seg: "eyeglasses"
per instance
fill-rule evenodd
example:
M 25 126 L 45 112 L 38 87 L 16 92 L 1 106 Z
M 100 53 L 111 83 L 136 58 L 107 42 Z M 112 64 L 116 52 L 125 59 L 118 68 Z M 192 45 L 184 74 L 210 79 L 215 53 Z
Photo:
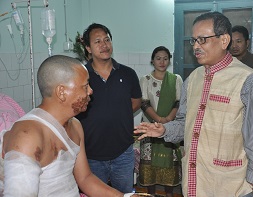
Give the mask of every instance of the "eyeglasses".
M 206 43 L 206 39 L 208 38 L 217 37 L 217 38 L 221 35 L 223 35 L 221 34 L 219 35 L 214 35 L 210 36 L 202 37 L 201 36 L 195 39 L 194 37 L 191 37 L 189 41 L 190 43 L 190 45 L 194 46 L 195 43 L 197 40 L 198 44 L 202 45 L 202 44 Z

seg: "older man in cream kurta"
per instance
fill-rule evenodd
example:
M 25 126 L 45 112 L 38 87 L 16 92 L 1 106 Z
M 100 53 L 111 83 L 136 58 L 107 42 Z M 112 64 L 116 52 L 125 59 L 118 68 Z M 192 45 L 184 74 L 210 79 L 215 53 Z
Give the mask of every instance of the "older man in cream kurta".
M 163 125 L 163 127 L 159 124 L 142 123 L 140 126 L 136 127 L 139 131 L 134 131 L 144 133 L 143 137 L 156 135 L 157 130 L 165 129 L 163 137 L 167 141 L 175 143 L 184 139 L 185 145 L 185 155 L 182 160 L 182 166 L 183 176 L 182 187 L 184 196 L 191 197 L 242 197 L 252 192 L 253 172 L 253 140 L 253 133 L 243 125 L 248 117 L 253 117 L 253 109 L 251 114 L 245 111 L 253 101 L 251 94 L 253 94 L 253 70 L 234 58 L 228 53 L 222 61 L 208 69 L 201 67 L 195 70 L 183 84 L 180 102 L 180 106 L 175 120 Z
M 192 37 L 190 41 L 199 64 L 203 65 L 193 71 L 183 84 L 179 108 L 175 120 L 163 125 L 159 124 L 143 123 L 137 127 L 135 133 L 143 133 L 139 139 L 149 136 L 156 137 L 164 137 L 165 141 L 169 141 L 174 143 L 184 139 L 185 145 L 185 155 L 182 161 L 183 180 L 182 182 L 183 194 L 187 197 L 240 197 L 252 195 L 253 173 L 253 132 L 251 120 L 253 116 L 253 110 L 246 110 L 252 108 L 253 100 L 253 70 L 235 58 L 234 59 L 228 51 L 231 38 L 231 24 L 225 16 L 218 12 L 210 12 L 199 16 L 194 21 Z
M 189 78 L 187 88 L 187 95 L 185 98 L 187 109 L 184 135 L 186 156 L 182 159 L 183 171 L 183 186 L 184 194 L 188 194 L 188 196 L 210 196 L 225 197 L 242 196 L 251 192 L 251 186 L 246 180 L 246 173 L 248 160 L 244 150 L 242 133 L 243 113 L 244 105 L 241 99 L 241 91 L 246 78 L 253 72 L 246 65 L 242 65 L 237 59 L 233 60 L 229 53 L 221 62 L 208 69 L 201 67 L 193 72 Z

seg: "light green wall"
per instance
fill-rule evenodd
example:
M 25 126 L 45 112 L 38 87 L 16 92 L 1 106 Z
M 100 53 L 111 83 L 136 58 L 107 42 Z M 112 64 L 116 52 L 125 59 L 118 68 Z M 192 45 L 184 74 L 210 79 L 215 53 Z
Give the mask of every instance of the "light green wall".
M 118 52 L 123 52 L 127 51 L 136 52 L 150 52 L 155 46 L 160 45 L 165 45 L 172 49 L 173 47 L 173 22 L 174 2 L 171 0 L 105 0 L 107 1 L 99 0 L 90 0 L 90 17 L 88 22 L 95 22 L 102 23 L 106 25 L 111 29 L 113 36 L 114 46 L 114 50 Z M 87 23 L 83 24 L 86 25 Z
M 44 7 L 43 0 L 40 1 L 36 0 L 31 0 L 31 13 L 32 27 L 33 49 L 34 53 L 45 52 L 47 51 L 47 44 L 44 38 L 41 33 L 41 29 L 40 16 L 42 8 Z M 54 53 L 59 53 L 63 51 L 63 43 L 66 39 L 65 38 L 65 33 L 64 10 L 64 5 L 63 0 L 49 0 L 49 8 L 55 9 L 56 15 L 56 34 L 53 38 L 53 43 L 52 45 Z M 14 41 L 17 46 L 17 51 L 20 47 L 20 41 L 18 31 L 15 25 L 14 21 L 11 17 L 11 13 L 0 18 L 0 30 L 1 38 L 0 53 L 4 53 L 13 52 L 14 48 L 8 32 L 6 26 L 7 24 L 11 24 L 13 29 L 14 37 Z M 82 19 L 82 0 L 67 0 L 67 25 L 70 33 L 74 32 L 81 27 Z M 21 12 L 24 20 L 26 29 L 25 34 L 25 39 L 28 44 L 29 42 L 29 34 L 28 11 L 28 7 L 27 2 L 23 1 L 17 1 L 16 5 Z M 1 0 L 0 3 L 0 14 L 1 14 L 7 11 L 11 11 L 11 1 Z
M 90 23 L 95 22 L 104 24 L 112 31 L 113 39 L 114 51 L 119 53 L 130 52 L 136 53 L 151 52 L 157 45 L 166 45 L 172 52 L 174 49 L 174 37 L 173 33 L 174 17 L 174 0 L 67 0 L 67 24 L 69 37 L 74 39 L 77 31 L 83 32 L 83 31 Z M 47 44 L 41 33 L 40 20 L 40 13 L 43 6 L 43 0 L 39 1 L 31 0 L 31 8 L 33 48 L 33 52 L 36 53 L 47 52 Z M 49 7 L 55 9 L 56 13 L 56 22 L 57 32 L 53 39 L 53 54 L 63 53 L 63 44 L 65 40 L 64 9 L 63 0 L 49 0 Z M 14 32 L 14 40 L 18 51 L 21 45 L 18 32 L 14 22 L 11 18 L 11 14 L 9 14 L 4 16 L 0 17 L 0 54 L 14 52 L 14 47 L 6 26 L 7 24 L 11 24 Z M 25 33 L 26 42 L 28 43 L 28 25 L 27 2 L 16 3 L 23 16 L 27 30 Z M 0 0 L 0 14 L 11 10 L 11 0 Z

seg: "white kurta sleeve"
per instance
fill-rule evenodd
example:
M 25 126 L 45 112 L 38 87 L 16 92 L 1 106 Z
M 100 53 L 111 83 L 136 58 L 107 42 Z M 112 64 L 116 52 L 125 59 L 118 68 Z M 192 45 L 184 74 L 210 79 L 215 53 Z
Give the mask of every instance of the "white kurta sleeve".
M 179 101 L 180 100 L 181 92 L 183 81 L 180 75 L 176 74 L 177 77 L 176 82 L 176 100 Z
M 142 76 L 144 77 L 141 77 L 140 81 L 140 85 L 142 93 L 142 99 L 145 100 L 149 100 L 148 93 L 148 84 L 146 76 Z

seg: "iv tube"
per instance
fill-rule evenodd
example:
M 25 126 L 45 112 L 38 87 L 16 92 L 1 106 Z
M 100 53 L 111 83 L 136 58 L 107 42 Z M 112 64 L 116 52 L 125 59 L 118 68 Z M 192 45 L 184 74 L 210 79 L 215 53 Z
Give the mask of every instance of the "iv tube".
M 46 42 L 47 40 L 48 46 L 49 56 L 53 55 L 52 54 L 51 49 L 52 37 L 56 34 L 55 25 L 55 10 L 51 9 L 50 9 L 47 7 L 46 7 L 42 9 L 41 14 L 41 19 L 42 35 L 44 35 L 46 38 Z

